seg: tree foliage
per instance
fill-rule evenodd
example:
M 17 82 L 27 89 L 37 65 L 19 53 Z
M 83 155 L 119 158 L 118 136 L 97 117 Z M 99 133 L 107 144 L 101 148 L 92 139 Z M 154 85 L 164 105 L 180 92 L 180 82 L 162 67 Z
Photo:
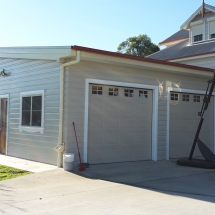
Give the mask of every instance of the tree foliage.
M 160 50 L 160 49 L 158 46 L 151 42 L 151 39 L 146 34 L 142 34 L 142 35 L 131 37 L 130 36 L 127 40 L 120 43 L 117 49 L 118 52 L 131 55 L 144 57 L 154 53 Z

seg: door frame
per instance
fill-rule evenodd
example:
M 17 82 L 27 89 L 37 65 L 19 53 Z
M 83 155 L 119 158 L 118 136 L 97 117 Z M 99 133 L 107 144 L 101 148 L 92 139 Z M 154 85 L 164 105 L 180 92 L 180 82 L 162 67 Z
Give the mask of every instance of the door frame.
M 186 93 L 196 94 L 205 95 L 206 91 L 198 90 L 186 89 L 182 88 L 178 88 L 168 87 L 167 90 L 167 122 L 166 139 L 166 160 L 169 160 L 169 147 L 170 149 L 169 139 L 170 131 L 169 133 L 170 125 L 169 127 L 170 121 L 170 94 L 171 92 Z M 211 94 L 214 96 L 214 108 L 213 113 L 214 111 L 213 124 L 214 127 L 213 132 L 213 153 L 215 153 L 215 97 L 215 93 Z
M 122 82 L 106 80 L 92 79 L 86 78 L 85 83 L 85 106 L 84 127 L 84 162 L 87 162 L 88 156 L 88 119 L 89 99 L 89 84 L 95 84 L 108 85 L 124 87 L 139 88 L 149 89 L 152 90 L 153 97 L 152 102 L 152 109 L 153 107 L 152 114 L 152 132 L 151 136 L 152 144 L 152 159 L 153 161 L 157 161 L 157 150 L 158 122 L 158 86 L 154 85 L 139 84 L 135 83 Z
M 2 99 L 6 98 L 8 100 L 7 109 L 7 126 L 6 141 L 6 151 L 5 155 L 8 155 L 8 135 L 9 125 L 8 127 L 9 123 L 8 124 L 9 120 L 9 94 L 3 94 L 5 95 L 0 95 L 0 99 Z

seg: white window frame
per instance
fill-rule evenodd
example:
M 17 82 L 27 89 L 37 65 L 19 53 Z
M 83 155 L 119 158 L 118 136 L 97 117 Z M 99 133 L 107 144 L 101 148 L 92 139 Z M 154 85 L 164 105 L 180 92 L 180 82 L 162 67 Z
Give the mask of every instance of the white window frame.
M 44 133 L 44 90 L 40 90 L 36 91 L 22 92 L 20 94 L 20 111 L 19 126 L 19 130 L 20 132 L 24 131 L 32 133 L 36 132 L 40 132 L 41 134 Z M 41 112 L 42 110 L 41 117 L 41 125 L 40 127 L 34 126 L 23 126 L 22 123 L 22 98 L 27 96 L 42 96 L 42 105 Z

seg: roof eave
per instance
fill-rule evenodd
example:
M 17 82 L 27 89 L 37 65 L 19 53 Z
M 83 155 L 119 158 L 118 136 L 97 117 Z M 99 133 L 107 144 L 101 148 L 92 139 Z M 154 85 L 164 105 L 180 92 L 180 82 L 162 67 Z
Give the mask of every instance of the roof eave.
M 189 24 L 196 15 L 199 15 L 197 14 L 201 11 L 202 7 L 201 5 L 186 21 L 182 24 L 180 28 L 182 29 L 186 29 L 187 31 Z M 215 9 L 211 8 L 210 5 L 206 4 L 205 3 L 205 8 L 215 13 Z
M 149 58 L 145 58 L 131 55 L 114 52 L 107 51 L 95 49 L 84 47 L 78 46 L 74 45 L 76 46 L 72 46 L 72 50 L 87 52 L 89 53 L 103 55 L 111 57 L 115 57 L 115 59 L 120 58 L 125 62 L 126 58 L 128 60 L 140 61 L 138 62 L 149 64 L 159 68 L 161 67 L 161 65 L 165 66 L 169 66 L 169 68 L 175 67 L 176 69 L 177 67 L 180 72 L 180 68 L 186 70 L 198 71 L 205 72 L 213 72 L 213 70 L 212 69 L 195 66 L 178 63 L 166 61 L 167 60 L 158 60 Z M 108 61 L 107 59 L 104 60 Z M 93 59 L 93 58 L 94 57 L 90 58 Z
M 162 45 L 168 45 L 170 43 L 178 41 L 179 42 L 187 39 L 190 37 L 182 37 L 184 38 L 180 38 L 172 40 L 165 41 L 161 42 L 158 44 L 159 46 Z

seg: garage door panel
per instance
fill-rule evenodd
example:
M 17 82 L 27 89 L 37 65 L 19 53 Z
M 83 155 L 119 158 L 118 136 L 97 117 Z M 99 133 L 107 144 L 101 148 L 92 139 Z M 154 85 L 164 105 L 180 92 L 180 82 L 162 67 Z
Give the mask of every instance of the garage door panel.
M 135 105 L 132 103 L 123 103 L 123 107 L 122 105 L 121 108 L 122 114 L 134 114 L 135 112 Z
M 111 132 L 106 133 L 107 138 L 106 147 L 111 147 L 109 146 L 114 147 L 112 146 L 116 147 L 119 147 L 120 141 L 120 136 L 118 132 L 113 132 L 109 131 Z
M 92 114 L 103 114 L 104 110 L 104 106 L 103 101 L 97 100 L 94 101 L 94 102 L 90 104 L 89 109 L 89 113 Z
M 135 144 L 142 145 L 142 146 L 147 145 L 147 146 L 150 145 L 151 138 L 151 134 L 147 132 L 143 133 L 145 132 L 137 133 L 139 132 L 135 133 Z
M 102 133 L 90 133 L 89 136 L 88 140 L 89 142 L 89 147 L 94 148 L 99 148 L 103 143 L 104 145 L 104 134 Z
M 135 137 L 135 133 L 133 132 L 123 132 L 122 134 L 121 132 L 120 139 L 121 141 L 120 142 L 123 146 L 124 147 L 131 147 L 131 145 L 134 145 Z
M 120 112 L 120 106 L 119 101 L 105 101 L 104 104 L 105 104 L 104 107 L 105 114 L 110 115 L 108 114 L 114 115 L 118 115 Z
M 152 106 L 152 91 L 150 90 L 108 86 L 102 86 L 102 92 L 98 95 L 92 95 L 92 85 L 90 85 L 89 98 L 89 115 L 88 150 L 88 163 L 103 163 L 142 160 L 151 160 L 151 152 Z M 95 93 L 98 93 L 98 87 L 94 86 Z M 96 153 L 96 157 L 97 158 L 93 158 L 93 153 Z M 113 90 L 117 90 L 114 96 Z M 100 156 L 97 155 L 100 152 Z
M 88 152 L 88 158 L 91 162 L 92 163 L 96 163 L 100 161 L 101 159 L 102 161 L 103 154 L 102 150 L 94 149 L 90 149 L 88 150 L 89 154 Z
M 144 158 L 144 160 L 151 160 L 151 155 L 152 151 L 150 147 L 146 147 L 144 148 L 137 148 L 133 150 L 134 156 L 137 160 L 143 160 L 143 156 Z
M 137 107 L 136 114 L 139 114 L 137 115 L 141 114 L 143 116 L 147 116 L 147 115 L 150 111 L 151 106 L 147 103 L 148 104 L 137 104 Z
M 192 134 L 188 133 L 180 133 L 182 134 L 178 135 L 178 138 L 180 142 L 180 144 L 187 144 L 192 143 L 193 138 L 194 138 Z
M 190 131 L 191 129 L 191 124 L 190 119 L 185 119 L 187 120 L 183 119 L 185 120 L 178 120 L 179 125 L 178 129 L 182 132 Z
M 150 121 L 149 117 L 139 117 L 141 118 L 136 118 L 135 122 L 136 120 L 136 129 L 140 129 L 144 131 L 145 130 L 151 131 L 150 130 L 151 128 L 150 127 L 151 125 L 149 121 Z
M 104 120 L 103 116 L 99 115 L 91 117 L 90 118 L 89 127 L 90 131 L 91 129 L 96 130 L 100 130 L 104 128 Z
M 120 118 L 111 117 L 107 117 L 106 119 L 106 123 L 108 124 L 106 124 L 108 129 L 120 129 Z
M 125 118 L 122 118 L 121 123 L 122 121 L 122 128 L 125 129 L 134 129 L 135 127 L 135 118 L 133 117 L 129 117 Z
M 180 116 L 183 118 L 192 116 L 191 115 L 191 107 L 189 106 L 187 107 L 181 107 L 180 112 Z
M 106 154 L 105 152 L 103 161 L 106 162 L 119 162 L 120 160 L 120 153 L 121 153 L 120 149 L 107 149 Z
M 193 142 L 200 120 L 198 114 L 201 110 L 202 105 L 203 101 L 203 96 L 192 94 L 185 94 L 190 96 L 187 101 L 183 101 L 183 93 L 174 93 L 174 92 L 170 94 L 178 94 L 179 101 L 170 101 L 170 133 L 169 137 L 170 143 L 170 158 L 174 158 L 185 157 L 189 156 Z M 213 124 L 213 97 L 212 101 L 209 106 L 201 131 L 199 138 L 213 151 L 213 129 L 214 131 Z M 202 157 L 200 152 L 197 146 L 194 152 L 194 157 Z M 198 97 L 198 102 L 197 100 Z

